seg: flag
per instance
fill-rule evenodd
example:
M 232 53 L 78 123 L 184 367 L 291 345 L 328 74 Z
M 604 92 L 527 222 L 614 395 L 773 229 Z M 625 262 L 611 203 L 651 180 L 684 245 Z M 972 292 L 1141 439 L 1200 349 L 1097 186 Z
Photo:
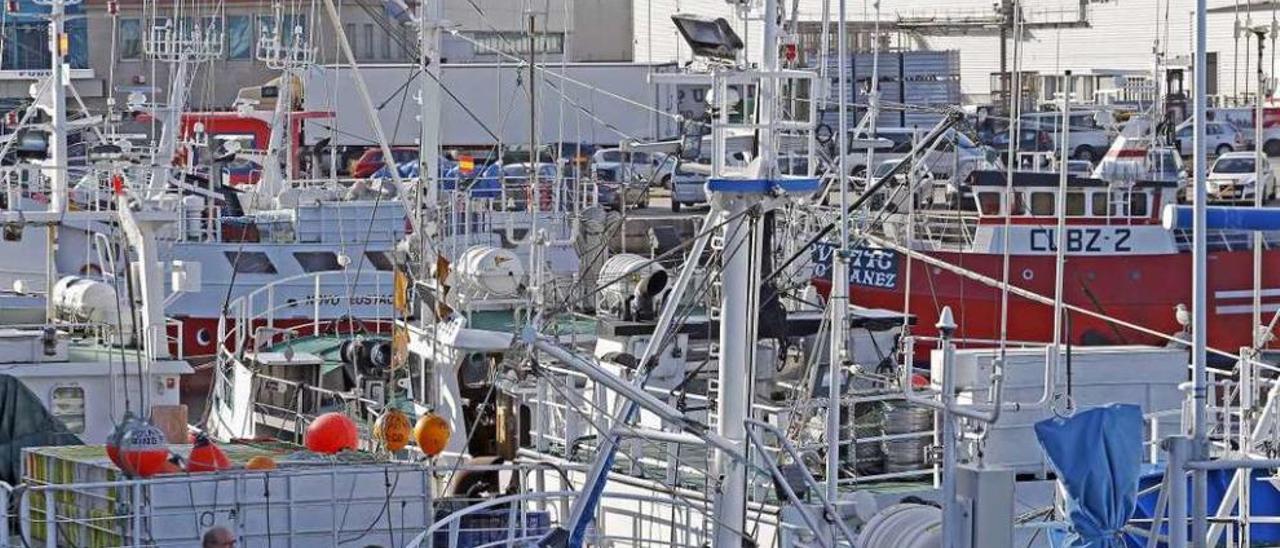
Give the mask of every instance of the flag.
M 473 157 L 466 155 L 459 156 L 458 164 L 459 170 L 464 174 L 471 174 L 475 169 L 475 163 Z

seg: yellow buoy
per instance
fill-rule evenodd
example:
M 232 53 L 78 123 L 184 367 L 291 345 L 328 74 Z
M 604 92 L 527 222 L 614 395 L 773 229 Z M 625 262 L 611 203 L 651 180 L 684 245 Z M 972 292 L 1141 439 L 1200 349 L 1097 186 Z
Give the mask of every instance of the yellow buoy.
M 451 428 L 448 422 L 442 417 L 433 413 L 429 413 L 420 417 L 413 430 L 414 439 L 423 453 L 430 457 L 438 456 L 447 446 L 451 433 Z
M 407 416 L 397 409 L 392 408 L 383 413 L 376 421 L 372 432 L 374 439 L 390 451 L 395 452 L 401 450 L 408 444 L 413 428 Z
M 263 471 L 266 470 L 275 470 L 277 466 L 275 461 L 270 456 L 260 455 L 249 459 L 246 464 L 246 469 L 251 470 Z

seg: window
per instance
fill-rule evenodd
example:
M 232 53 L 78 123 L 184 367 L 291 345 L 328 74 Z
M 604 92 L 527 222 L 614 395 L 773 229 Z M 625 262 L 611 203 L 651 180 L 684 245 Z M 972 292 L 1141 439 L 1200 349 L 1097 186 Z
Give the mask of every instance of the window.
M 1091 195 L 1091 215 L 1097 217 L 1106 217 L 1108 214 L 1108 194 L 1105 192 L 1093 192 Z
M 493 55 L 495 51 L 513 55 L 528 55 L 530 47 L 530 41 L 528 36 L 520 32 L 472 32 L 471 37 L 475 43 L 476 55 Z M 533 47 L 537 53 L 562 53 L 564 35 L 560 33 L 542 33 L 536 35 L 533 40 Z
M 367 59 L 373 59 L 375 55 L 374 34 L 374 25 L 370 23 L 366 23 L 364 26 L 364 57 Z
M 293 255 L 305 272 L 310 273 L 325 271 L 332 271 L 343 270 L 335 253 L 324 251 L 322 252 L 295 252 Z
M 247 252 L 225 251 L 224 254 L 235 272 L 246 274 L 276 274 L 277 270 L 268 257 L 265 252 Z
M 32 70 L 44 71 L 50 69 L 50 61 L 47 14 L 48 9 L 33 2 L 16 2 L 17 11 L 9 11 L 1 20 L 3 24 L 3 36 L 0 40 L 1 53 L 0 66 L 5 70 L 27 71 Z M 69 39 L 68 63 L 74 69 L 88 68 L 88 30 L 83 3 L 77 3 L 66 6 L 67 19 L 65 25 L 65 31 Z
M 253 38 L 252 19 L 245 15 L 232 15 L 226 17 L 226 36 L 227 58 L 233 60 L 248 60 L 252 57 Z
M 1069 192 L 1066 196 L 1066 215 L 1071 216 L 1083 216 L 1085 213 L 1085 195 L 1081 192 Z
M 86 409 L 84 389 L 77 386 L 59 386 L 54 388 L 51 394 L 51 403 L 49 407 L 52 415 L 63 423 L 70 432 L 78 434 L 85 432 Z
M 357 44 L 357 26 L 353 23 L 348 23 L 344 25 L 344 31 L 348 42 L 354 50 Z
M 392 47 L 391 32 L 382 32 L 382 57 L 384 60 L 388 60 L 392 59 Z
M 1001 194 L 997 192 L 980 192 L 978 195 L 979 208 L 982 214 L 987 215 L 1000 215 Z
M 142 45 L 141 22 L 138 18 L 123 18 L 119 20 L 118 35 L 118 41 L 121 60 L 137 60 L 142 58 Z
M 1050 192 L 1033 192 L 1031 195 L 1031 211 L 1032 215 L 1055 215 L 1055 200 L 1056 196 Z
M 1024 193 L 1018 192 L 1014 194 L 1014 199 L 1009 215 L 1026 215 L 1026 197 Z
M 378 251 L 367 251 L 365 255 L 367 259 L 373 266 L 376 270 L 383 271 L 391 271 L 393 268 L 393 262 L 387 253 Z
M 1148 195 L 1144 192 L 1134 192 L 1129 195 L 1129 215 L 1135 217 L 1144 217 L 1149 214 L 1148 203 Z

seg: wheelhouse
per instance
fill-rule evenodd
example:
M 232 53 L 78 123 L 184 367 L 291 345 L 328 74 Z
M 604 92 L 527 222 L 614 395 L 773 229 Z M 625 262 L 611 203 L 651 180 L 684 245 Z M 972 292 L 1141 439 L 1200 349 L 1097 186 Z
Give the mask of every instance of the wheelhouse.
M 1110 224 L 1150 224 L 1159 222 L 1159 213 L 1164 205 L 1176 202 L 1177 182 L 1159 181 L 1143 181 L 1132 184 L 1113 184 L 1101 179 L 1069 175 L 1064 205 L 1068 221 Z M 1014 174 L 1011 193 L 1004 172 L 982 171 L 973 173 L 970 182 L 970 205 L 978 214 L 980 224 L 1002 223 L 1007 215 L 1013 222 L 1025 221 L 1040 223 L 1056 217 L 1059 194 L 1059 176 L 1054 173 L 1038 173 L 1018 172 Z

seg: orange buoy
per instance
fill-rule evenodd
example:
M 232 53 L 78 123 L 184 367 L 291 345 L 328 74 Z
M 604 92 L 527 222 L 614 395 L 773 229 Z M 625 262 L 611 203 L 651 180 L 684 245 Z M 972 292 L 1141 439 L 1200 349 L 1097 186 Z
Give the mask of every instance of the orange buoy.
M 137 420 L 131 411 L 126 411 L 122 418 L 121 422 L 117 423 L 105 441 L 105 450 L 109 459 L 117 468 L 124 469 L 124 465 L 119 456 L 119 448 L 121 439 L 127 429 L 133 425 Z
M 166 439 L 162 431 L 148 422 L 136 421 L 122 435 L 119 448 L 119 457 L 123 464 L 122 468 L 128 475 L 146 478 L 163 472 L 170 457 Z
M 200 433 L 195 436 L 195 442 L 187 462 L 187 471 L 192 473 L 201 472 L 214 472 L 231 468 L 231 461 L 220 448 L 210 440 L 206 434 Z
M 400 451 L 408 444 L 413 428 L 407 416 L 398 409 L 392 408 L 385 411 L 375 422 L 373 430 L 373 438 L 388 450 L 393 452 Z
M 258 471 L 275 470 L 277 466 L 276 462 L 271 457 L 263 455 L 259 455 L 253 457 L 246 462 L 246 469 Z
M 447 420 L 440 416 L 433 413 L 427 413 L 419 418 L 413 430 L 414 439 L 423 453 L 430 457 L 434 457 L 440 454 L 447 446 L 451 433 L 451 428 Z
M 359 436 L 357 427 L 353 420 L 341 413 L 335 412 L 330 412 L 317 417 L 307 428 L 304 441 L 306 447 L 313 452 L 324 454 L 335 454 L 344 450 L 358 450 Z

